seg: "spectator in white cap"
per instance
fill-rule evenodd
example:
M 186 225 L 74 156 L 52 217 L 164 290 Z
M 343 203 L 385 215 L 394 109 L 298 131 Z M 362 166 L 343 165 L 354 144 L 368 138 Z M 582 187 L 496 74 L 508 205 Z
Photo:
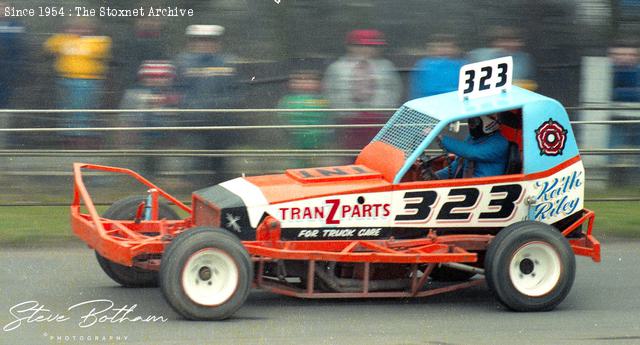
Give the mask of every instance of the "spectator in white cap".
M 222 53 L 221 38 L 225 31 L 224 27 L 217 25 L 191 25 L 186 28 L 187 42 L 186 51 L 178 55 L 176 59 L 178 70 L 178 84 L 183 96 L 183 108 L 202 109 L 232 108 L 236 105 L 238 97 L 238 86 L 235 68 L 226 61 Z M 230 136 L 239 134 L 227 132 L 214 134 L 204 131 L 197 131 L 184 135 L 185 145 L 192 149 L 225 149 L 235 140 Z M 234 118 L 223 114 L 219 116 L 207 116 L 203 114 L 185 114 L 182 119 L 182 124 L 187 126 L 226 125 L 233 124 Z M 218 168 L 212 158 L 193 159 L 191 166 L 193 170 L 210 171 Z M 202 181 L 203 185 L 210 182 L 205 173 L 206 181 Z
M 237 86 L 235 68 L 227 63 L 222 54 L 221 38 L 225 31 L 224 27 L 217 25 L 190 25 L 185 29 L 188 39 L 186 51 L 178 55 L 176 59 L 178 70 L 179 85 L 184 94 L 184 106 L 188 108 L 223 108 L 235 105 Z

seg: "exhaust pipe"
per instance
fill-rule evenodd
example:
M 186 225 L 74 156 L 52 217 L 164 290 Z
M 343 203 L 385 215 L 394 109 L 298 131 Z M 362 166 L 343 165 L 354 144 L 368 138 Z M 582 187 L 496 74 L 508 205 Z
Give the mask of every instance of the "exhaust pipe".
M 485 270 L 480 268 L 468 265 L 457 263 L 442 263 L 439 265 L 450 268 L 467 272 L 479 274 L 483 275 L 485 274 Z

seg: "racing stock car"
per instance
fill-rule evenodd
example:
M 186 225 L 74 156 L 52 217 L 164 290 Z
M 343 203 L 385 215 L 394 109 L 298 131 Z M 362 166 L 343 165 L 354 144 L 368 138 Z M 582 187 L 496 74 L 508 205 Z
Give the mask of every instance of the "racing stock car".
M 215 320 L 228 318 L 244 303 L 252 287 L 301 298 L 422 297 L 487 283 L 499 302 L 514 311 L 541 311 L 554 309 L 570 291 L 575 277 L 575 254 L 600 262 L 600 244 L 592 234 L 595 213 L 584 208 L 585 172 L 566 110 L 558 101 L 511 85 L 512 58 L 507 57 L 463 66 L 458 91 L 405 102 L 351 165 L 289 170 L 277 175 L 241 177 L 193 192 L 190 207 L 129 169 L 78 163 L 74 164 L 74 197 L 71 209 L 73 232 L 95 250 L 100 265 L 107 275 L 122 286 L 133 287 L 159 285 L 168 304 L 186 319 Z M 454 153 L 433 149 L 443 132 L 454 136 L 461 125 L 481 116 L 490 116 L 499 123 L 499 133 L 508 143 L 503 171 L 493 176 L 466 176 L 459 171 L 463 161 Z M 119 200 L 100 216 L 83 182 L 83 170 L 96 170 L 128 175 L 147 187 L 148 193 Z M 176 207 L 189 214 L 180 220 Z M 424 153 L 440 153 L 432 158 Z

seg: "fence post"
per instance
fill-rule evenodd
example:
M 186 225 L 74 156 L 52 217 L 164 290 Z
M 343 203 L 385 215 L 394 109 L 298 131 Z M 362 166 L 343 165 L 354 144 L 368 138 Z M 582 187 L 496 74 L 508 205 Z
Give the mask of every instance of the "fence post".
M 610 103 L 612 87 L 612 70 L 610 62 L 607 57 L 592 57 L 586 56 L 582 58 L 581 71 L 581 77 L 580 100 L 582 106 L 592 106 L 606 104 Z M 580 129 L 580 148 L 584 150 L 609 147 L 610 129 L 610 125 L 595 125 L 584 124 Z M 588 167 L 587 172 L 592 180 L 590 187 L 600 189 L 606 188 L 608 183 L 608 172 L 606 168 L 608 161 L 608 156 L 593 155 L 595 156 L 583 156 L 584 165 Z M 610 119 L 610 112 L 607 110 L 583 110 L 580 114 L 580 120 L 589 121 L 601 121 Z

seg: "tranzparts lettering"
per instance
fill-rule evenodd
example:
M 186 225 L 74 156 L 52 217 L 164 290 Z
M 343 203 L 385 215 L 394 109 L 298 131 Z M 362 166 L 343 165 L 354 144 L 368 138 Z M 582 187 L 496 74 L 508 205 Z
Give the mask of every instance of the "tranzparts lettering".
M 340 224 L 341 220 L 347 219 L 370 218 L 382 218 L 390 216 L 390 204 L 386 203 L 365 203 L 350 205 L 343 205 L 339 199 L 331 199 L 325 201 L 325 205 L 313 207 L 283 207 L 279 208 L 279 215 L 283 221 L 288 220 L 311 220 L 324 219 L 326 224 L 333 225 Z

